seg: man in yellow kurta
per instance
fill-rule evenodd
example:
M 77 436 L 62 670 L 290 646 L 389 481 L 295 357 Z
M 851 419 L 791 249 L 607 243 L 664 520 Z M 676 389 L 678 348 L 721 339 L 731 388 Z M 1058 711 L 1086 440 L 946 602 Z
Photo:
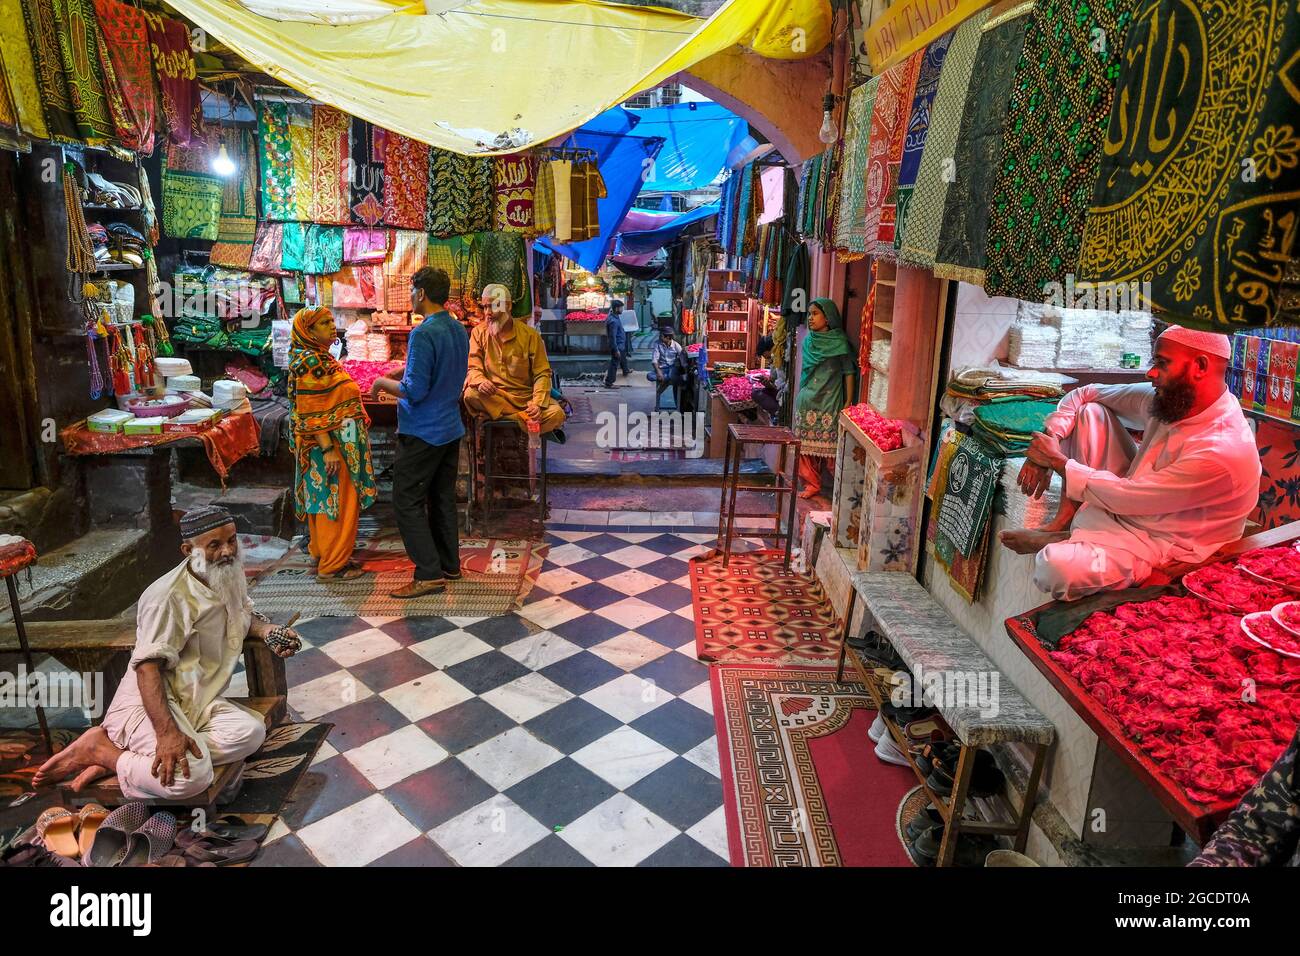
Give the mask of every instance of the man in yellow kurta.
M 539 421 L 542 434 L 554 432 L 557 439 L 564 440 L 560 429 L 567 416 L 551 394 L 551 367 L 540 334 L 530 326 L 512 319 L 510 293 L 503 285 L 491 284 L 484 288 L 480 300 L 486 320 L 472 331 L 470 338 L 468 370 L 463 398 L 466 405 L 475 415 L 491 419 L 514 418 L 523 426 L 529 421 Z

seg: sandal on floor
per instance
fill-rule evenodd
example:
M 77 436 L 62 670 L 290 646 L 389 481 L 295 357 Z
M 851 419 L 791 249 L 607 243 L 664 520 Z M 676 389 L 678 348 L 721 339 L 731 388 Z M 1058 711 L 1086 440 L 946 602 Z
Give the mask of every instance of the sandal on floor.
M 78 815 L 80 820 L 78 836 L 79 857 L 84 858 L 91 848 L 98 829 L 109 815 L 109 810 L 96 803 L 91 803 L 82 807 Z
M 51 852 L 66 858 L 74 859 L 79 856 L 76 834 L 78 818 L 68 810 L 62 807 L 50 807 L 41 813 L 36 822 L 37 832 L 44 846 Z
M 219 818 L 209 825 L 208 829 L 217 836 L 231 841 L 252 840 L 260 843 L 270 829 L 265 823 L 247 824 L 239 817 L 235 815 L 227 815 Z
M 130 835 L 126 854 L 118 866 L 141 866 L 147 864 L 157 864 L 174 846 L 177 834 L 178 826 L 176 819 L 171 813 L 160 811 L 151 816 L 146 823 Z
M 331 581 L 347 581 L 354 580 L 368 573 L 362 568 L 356 565 L 350 564 L 345 566 L 337 572 L 330 574 L 325 574 L 317 573 L 316 577 L 318 581 L 326 582 Z
M 100 824 L 88 852 L 83 859 L 84 865 L 92 867 L 110 867 L 119 865 L 127 852 L 130 835 L 143 826 L 148 819 L 147 806 L 140 801 L 121 805 L 111 812 Z
M 258 841 L 251 839 L 226 839 L 209 830 L 196 832 L 189 830 L 179 842 L 188 861 L 196 863 L 210 862 L 218 866 L 231 865 L 250 861 L 261 850 Z

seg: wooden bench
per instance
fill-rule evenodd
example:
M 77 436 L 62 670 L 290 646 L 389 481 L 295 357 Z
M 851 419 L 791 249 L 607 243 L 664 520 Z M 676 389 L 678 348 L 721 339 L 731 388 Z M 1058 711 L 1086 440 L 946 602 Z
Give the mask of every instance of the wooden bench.
M 1055 738 L 1055 727 L 1022 696 L 977 645 L 955 623 L 932 596 L 909 574 L 898 572 L 854 572 L 851 579 L 837 679 L 842 679 L 847 651 L 847 640 L 858 598 L 862 600 L 876 631 L 890 644 L 924 688 L 926 675 L 998 675 L 996 705 L 986 714 L 976 702 L 936 701 L 935 705 L 956 736 L 961 749 L 950 797 L 934 792 L 927 783 L 928 771 L 918 765 L 900 726 L 882 715 L 887 727 L 946 824 L 937 865 L 946 866 L 953 861 L 960 832 L 1011 836 L 1016 850 L 1023 852 L 1046 753 Z M 963 820 L 977 750 L 988 745 L 1022 743 L 1033 749 L 1024 795 L 1018 810 L 1006 799 L 1009 820 Z M 854 656 L 853 664 L 879 707 L 890 699 L 890 689 L 881 677 Z
M 132 801 L 122 794 L 116 775 L 99 780 L 78 792 L 72 791 L 70 780 L 58 784 L 59 797 L 64 806 L 76 808 L 93 802 L 109 808 Z M 152 806 L 172 806 L 211 809 L 215 806 L 217 798 L 243 766 L 242 762 L 215 767 L 213 783 L 201 794 L 184 800 L 150 799 L 146 801 Z M 266 698 L 251 697 L 247 698 L 230 698 L 233 702 L 242 705 L 262 714 L 268 731 L 283 719 L 284 697 Z
M 33 653 L 43 653 L 53 656 L 66 666 L 80 673 L 104 673 L 104 705 L 105 711 L 127 670 L 136 639 L 135 622 L 123 619 L 39 622 L 25 623 L 27 640 Z M 275 719 L 282 720 L 284 715 L 283 701 L 287 696 L 287 682 L 283 660 L 277 656 L 260 640 L 247 639 L 243 649 L 248 691 L 251 698 L 280 698 L 282 702 Z M 20 649 L 15 625 L 0 625 L 0 653 L 18 653 Z

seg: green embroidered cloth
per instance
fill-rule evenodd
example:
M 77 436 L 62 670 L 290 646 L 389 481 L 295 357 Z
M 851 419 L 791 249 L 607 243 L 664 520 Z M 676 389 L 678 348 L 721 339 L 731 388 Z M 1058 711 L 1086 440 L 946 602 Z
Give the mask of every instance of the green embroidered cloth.
M 100 44 L 98 24 L 91 0 L 53 0 L 52 6 L 61 62 L 69 94 L 73 114 L 80 138 L 89 144 L 101 145 L 113 139 L 114 130 L 105 93 L 104 77 L 98 55 Z
M 1084 222 L 1101 158 L 1124 38 L 1136 0 L 1037 0 L 1028 24 L 1024 45 L 1015 73 L 1005 128 L 1006 142 L 990 197 L 985 290 L 990 294 L 1041 302 L 1046 283 L 1065 283 L 1067 274 L 1077 277 Z
M 260 107 L 258 146 L 261 182 L 262 219 L 274 221 L 293 220 L 296 215 L 296 203 L 294 188 L 292 149 L 289 131 L 288 104 L 275 102 L 263 102 Z
M 56 21 L 53 3 L 49 0 L 22 0 L 22 9 L 35 71 L 36 82 L 49 134 L 55 143 L 77 143 L 80 137 L 68 83 L 62 65 L 59 35 L 60 28 Z
M 1137 6 L 1126 40 L 1101 166 L 1085 226 L 1081 270 L 1086 280 L 1134 284 L 1153 308 L 1196 328 L 1231 331 L 1233 327 L 1300 323 L 1300 31 L 1300 7 L 1286 0 L 1225 0 L 1221 3 L 1188 5 L 1180 0 L 1145 0 Z
M 946 486 L 938 508 L 936 547 L 947 563 L 951 563 L 953 549 L 965 557 L 971 557 L 984 538 L 985 527 L 990 517 L 994 491 L 998 482 L 1001 460 L 990 456 L 980 442 L 970 437 L 962 437 L 948 465 Z
M 984 278 L 985 250 L 989 217 L 989 189 L 1000 165 L 1003 151 L 1003 122 L 1006 116 L 1014 71 L 1023 43 L 1029 19 L 1027 5 L 1024 12 L 986 27 L 980 41 L 963 115 L 962 125 L 954 155 L 953 180 L 945 197 L 944 218 L 937 248 L 934 272 L 936 276 L 982 284 Z
M 488 284 L 500 283 L 510 290 L 513 304 L 512 315 L 516 318 L 529 318 L 532 314 L 531 284 L 529 280 L 525 258 L 526 245 L 521 233 L 487 231 L 478 233 L 473 237 L 469 255 L 469 274 L 473 275 L 480 289 Z
M 178 169 L 168 166 L 165 150 L 162 162 L 162 193 L 163 209 L 162 220 L 165 234 L 177 238 L 213 240 L 217 239 L 221 215 L 224 185 L 222 178 L 213 174 Z
M 851 92 L 848 103 L 840 182 L 840 195 L 837 211 L 835 235 L 835 246 L 854 255 L 864 255 L 866 251 L 865 234 L 865 175 L 870 119 L 879 77 L 874 77 L 866 83 L 857 87 Z

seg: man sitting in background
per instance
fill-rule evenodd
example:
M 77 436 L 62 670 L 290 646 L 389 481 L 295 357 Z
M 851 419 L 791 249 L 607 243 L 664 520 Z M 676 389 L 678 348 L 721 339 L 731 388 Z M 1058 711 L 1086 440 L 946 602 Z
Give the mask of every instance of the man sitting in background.
M 676 396 L 676 388 L 682 383 L 684 376 L 681 361 L 682 350 L 680 344 L 675 341 L 672 326 L 666 324 L 659 327 L 659 337 L 652 348 L 652 367 L 647 377 L 656 384 L 656 408 L 660 396 L 666 388 L 672 387 Z
M 463 397 L 466 406 L 473 414 L 493 420 L 511 417 L 524 427 L 529 422 L 539 422 L 541 434 L 554 433 L 555 441 L 565 440 L 560 427 L 565 422 L 565 413 L 552 396 L 551 368 L 540 334 L 533 328 L 512 318 L 510 293 L 502 284 L 490 284 L 482 290 L 481 303 L 486 320 L 472 331 L 470 337 L 468 370 Z
M 1246 519 L 1258 501 L 1261 467 L 1253 433 L 1236 398 L 1226 389 L 1225 374 L 1232 350 L 1228 336 L 1190 330 L 1174 325 L 1160 334 L 1147 384 L 1082 386 L 1067 395 L 1034 438 L 1019 476 L 1020 489 L 1036 498 L 1044 494 L 1054 471 L 1065 479 L 1060 511 L 1044 529 L 1002 531 L 1000 541 L 1019 554 L 1036 554 L 1034 583 L 1057 600 L 1073 600 L 1105 589 L 1120 589 L 1143 581 L 1154 568 L 1176 561 L 1198 563 L 1243 534 Z M 1142 444 L 1137 447 L 1126 427 L 1144 427 Z
M 138 601 L 137 638 L 128 669 L 102 722 L 44 763 L 33 779 L 34 786 L 49 785 L 75 775 L 73 790 L 79 790 L 99 778 L 115 772 L 125 798 L 187 800 L 200 795 L 212 784 L 216 767 L 241 761 L 259 749 L 265 737 L 264 717 L 219 696 L 226 690 L 247 636 L 267 640 L 280 657 L 290 657 L 301 644 L 296 633 L 255 615 L 248 595 L 234 518 L 224 509 L 206 506 L 187 513 L 181 520 L 183 562 L 151 585 Z

